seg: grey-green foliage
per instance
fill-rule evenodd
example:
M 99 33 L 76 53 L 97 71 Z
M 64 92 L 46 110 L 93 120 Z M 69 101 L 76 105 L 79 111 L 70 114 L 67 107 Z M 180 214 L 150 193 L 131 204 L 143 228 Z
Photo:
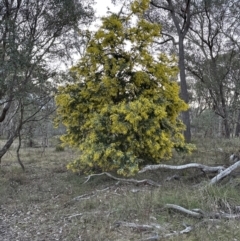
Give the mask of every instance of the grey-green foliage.
M 4 147 L 0 150 L 0 159 L 23 128 L 23 126 L 30 122 L 36 122 L 45 118 L 55 109 L 52 100 L 52 94 L 54 90 L 54 80 L 57 75 L 59 68 L 56 64 L 70 56 L 75 47 L 79 47 L 80 39 L 80 29 L 82 25 L 88 25 L 93 20 L 94 12 L 92 8 L 93 0 L 6 0 L 0 2 L 0 135 L 3 130 L 8 132 L 8 141 Z
M 190 74 L 194 77 L 195 81 L 192 89 L 198 104 L 201 103 L 201 105 L 205 102 L 204 108 L 212 108 L 216 114 L 222 118 L 224 127 L 224 133 L 226 137 L 230 137 L 238 121 L 239 103 L 239 82 L 240 84 L 239 71 L 240 67 L 239 60 L 239 48 L 240 14 L 234 9 L 239 9 L 239 2 L 234 0 L 227 0 L 215 1 L 197 1 L 195 7 L 202 11 L 194 16 L 191 30 L 188 36 L 188 45 L 186 58 L 187 68 Z

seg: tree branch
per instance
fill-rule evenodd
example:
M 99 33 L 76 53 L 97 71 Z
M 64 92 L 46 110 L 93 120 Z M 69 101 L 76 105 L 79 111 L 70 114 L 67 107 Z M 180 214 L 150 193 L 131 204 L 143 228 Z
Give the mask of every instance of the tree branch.
M 208 166 L 196 163 L 191 163 L 189 164 L 177 166 L 171 165 L 160 164 L 156 165 L 149 165 L 145 166 L 142 170 L 139 171 L 139 173 L 143 173 L 147 171 L 150 171 L 160 169 L 178 170 L 182 170 L 192 168 L 196 168 L 200 169 L 204 172 L 206 173 L 219 172 L 223 171 L 226 168 L 223 166 L 215 166 L 217 167 Z
M 211 185 L 215 184 L 228 175 L 233 171 L 239 167 L 240 167 L 240 160 L 238 161 L 223 171 L 213 178 L 211 179 L 210 184 Z
M 159 187 L 160 185 L 160 184 L 148 179 L 138 180 L 134 179 L 130 179 L 120 178 L 114 176 L 107 172 L 102 172 L 104 173 L 96 174 L 92 174 L 86 177 L 87 179 L 84 183 L 84 184 L 88 182 L 89 181 L 91 177 L 96 176 L 100 176 L 105 175 L 115 180 L 124 182 L 128 182 L 138 184 L 146 184 Z
M 0 117 L 0 122 L 3 122 L 5 119 L 7 113 L 11 105 L 13 97 L 10 97 L 8 101 L 7 102 L 7 103 L 4 107 L 2 111 L 2 113 Z

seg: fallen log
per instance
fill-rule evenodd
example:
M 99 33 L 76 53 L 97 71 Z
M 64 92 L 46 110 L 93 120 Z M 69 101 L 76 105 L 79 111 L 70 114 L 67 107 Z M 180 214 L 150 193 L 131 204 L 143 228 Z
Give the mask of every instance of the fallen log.
M 240 161 L 237 161 L 237 162 L 227 168 L 218 174 L 218 175 L 211 179 L 210 184 L 211 185 L 215 184 L 228 175 L 233 171 L 239 167 L 240 167 Z
M 160 164 L 156 165 L 148 165 L 144 167 L 144 168 L 139 171 L 139 173 L 143 173 L 147 171 L 151 171 L 159 169 L 177 170 L 182 170 L 192 168 L 197 168 L 206 173 L 222 172 L 226 168 L 223 166 L 215 166 L 217 167 L 212 166 L 208 166 L 196 163 L 188 163 L 190 164 L 180 165 L 179 166 L 173 165 Z

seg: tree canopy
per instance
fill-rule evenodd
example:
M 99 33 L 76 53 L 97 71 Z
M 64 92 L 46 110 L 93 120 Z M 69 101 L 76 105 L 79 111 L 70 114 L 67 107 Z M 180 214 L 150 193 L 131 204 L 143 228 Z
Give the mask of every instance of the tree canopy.
M 57 70 L 53 64 L 58 60 L 63 59 L 74 45 L 76 40 L 72 37 L 78 30 L 80 25 L 90 23 L 93 18 L 93 10 L 91 6 L 91 0 L 82 1 L 68 0 L 6 0 L 0 2 L 0 131 L 7 133 L 8 140 L 0 150 L 0 160 L 17 137 L 27 122 L 38 120 L 37 116 L 43 109 L 46 110 L 45 106 L 51 101 L 53 88 L 53 78 L 56 76 Z

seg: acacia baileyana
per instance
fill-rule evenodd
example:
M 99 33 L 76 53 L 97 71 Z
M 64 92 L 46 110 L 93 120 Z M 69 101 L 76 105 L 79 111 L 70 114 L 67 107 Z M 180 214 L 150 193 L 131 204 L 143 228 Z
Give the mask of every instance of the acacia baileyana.
M 122 175 L 132 175 L 137 172 L 142 165 L 158 163 L 163 159 L 167 159 L 171 157 L 173 149 L 184 150 L 188 149 L 182 134 L 184 126 L 178 118 L 180 112 L 185 110 L 189 107 L 179 98 L 179 88 L 176 82 L 178 71 L 175 58 L 161 54 L 157 56 L 153 55 L 149 51 L 155 38 L 159 37 L 160 31 L 160 26 L 146 21 L 141 17 L 148 6 L 148 1 L 135 1 L 127 14 L 113 14 L 102 19 L 102 25 L 89 41 L 85 56 L 71 69 L 75 77 L 75 82 L 64 87 L 60 87 L 56 100 L 58 107 L 58 121 L 62 122 L 67 128 L 67 134 L 61 138 L 64 142 L 80 149 L 81 153 L 78 159 L 69 164 L 68 168 L 74 171 L 82 170 L 86 172 L 103 171 L 116 171 Z

